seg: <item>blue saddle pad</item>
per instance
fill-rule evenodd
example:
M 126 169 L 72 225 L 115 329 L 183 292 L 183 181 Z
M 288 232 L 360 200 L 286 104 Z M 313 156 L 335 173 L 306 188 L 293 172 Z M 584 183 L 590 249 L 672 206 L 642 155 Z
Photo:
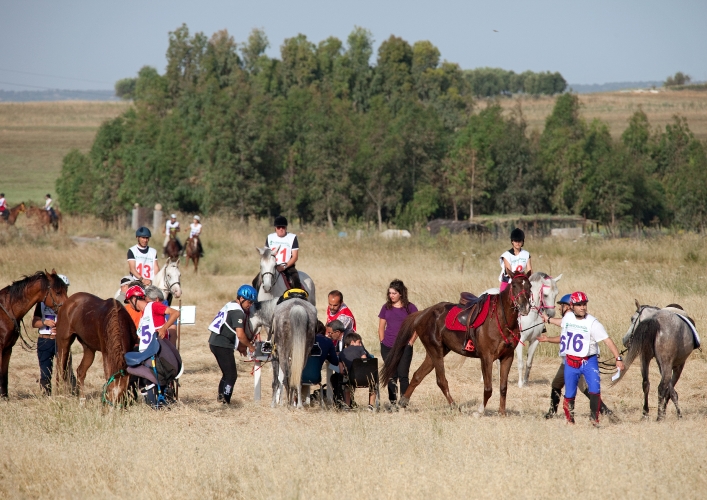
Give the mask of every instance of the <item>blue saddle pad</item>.
M 126 362 L 128 366 L 136 366 L 141 364 L 145 361 L 158 353 L 160 349 L 160 345 L 157 339 L 157 335 L 155 335 L 151 342 L 145 350 L 141 352 L 129 352 L 124 355 Z

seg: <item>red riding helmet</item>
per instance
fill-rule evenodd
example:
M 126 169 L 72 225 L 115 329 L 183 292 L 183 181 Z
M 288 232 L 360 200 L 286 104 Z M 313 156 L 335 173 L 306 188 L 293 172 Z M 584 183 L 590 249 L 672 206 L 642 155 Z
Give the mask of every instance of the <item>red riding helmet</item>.
M 584 302 L 584 303 L 588 302 L 588 300 L 587 296 L 584 292 L 578 291 L 577 291 L 573 293 L 572 294 L 570 298 L 570 304 L 572 305 Z
M 136 285 L 134 285 L 128 289 L 125 296 L 127 301 L 128 300 L 133 297 L 142 298 L 146 297 L 145 296 L 144 290 L 140 287 Z

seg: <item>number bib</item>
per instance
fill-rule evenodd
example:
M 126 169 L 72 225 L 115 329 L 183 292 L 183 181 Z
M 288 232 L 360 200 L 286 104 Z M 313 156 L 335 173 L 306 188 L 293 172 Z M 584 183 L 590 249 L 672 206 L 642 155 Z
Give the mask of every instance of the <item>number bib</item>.
M 528 263 L 530 259 L 530 254 L 525 250 L 521 250 L 518 255 L 515 255 L 511 252 L 507 251 L 500 257 L 501 273 L 499 277 L 499 281 L 504 281 L 505 273 L 505 268 L 504 259 L 508 260 L 510 267 L 512 273 L 526 272 Z M 508 281 L 507 277 L 506 281 Z
M 221 326 L 225 323 L 226 317 L 228 313 L 233 310 L 242 310 L 241 306 L 236 302 L 229 302 L 221 308 L 209 326 L 208 330 L 216 334 L 220 333 Z M 236 334 L 235 343 L 235 347 L 237 348 L 239 344 L 239 340 Z
M 296 235 L 292 233 L 288 233 L 282 238 L 278 237 L 276 233 L 272 233 L 267 237 L 268 246 L 273 252 L 277 251 L 276 258 L 276 264 L 284 264 L 288 262 L 292 256 L 292 248 Z
M 562 331 L 560 341 L 560 356 L 564 356 L 569 355 L 579 357 L 586 357 L 589 353 L 591 342 L 591 328 L 592 324 L 596 319 L 588 315 L 583 319 L 577 319 L 573 314 L 569 313 L 562 320 Z
M 43 302 L 41 303 L 42 321 L 49 320 L 56 322 L 57 316 L 56 312 L 47 306 Z M 51 334 L 51 327 L 42 326 L 38 331 L 39 334 Z
M 153 248 L 148 248 L 148 251 L 144 254 L 139 251 L 139 247 L 136 245 L 131 248 L 136 264 L 136 269 L 139 275 L 146 279 L 154 280 L 155 261 L 157 260 L 157 251 Z
M 148 347 L 156 333 L 156 328 L 154 324 L 152 306 L 154 302 L 149 302 L 146 306 L 143 312 L 143 315 L 138 325 L 137 333 L 140 340 L 139 347 L 139 351 L 142 352 Z

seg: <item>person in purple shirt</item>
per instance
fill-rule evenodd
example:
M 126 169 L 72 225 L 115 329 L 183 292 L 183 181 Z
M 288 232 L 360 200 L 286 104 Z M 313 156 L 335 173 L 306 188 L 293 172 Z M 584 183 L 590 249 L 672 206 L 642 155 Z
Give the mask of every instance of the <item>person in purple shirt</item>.
M 408 300 L 407 289 L 402 281 L 396 279 L 390 283 L 387 294 L 387 302 L 382 306 L 379 316 L 379 336 L 381 343 L 381 354 L 385 362 L 389 353 L 393 347 L 403 321 L 411 314 L 418 311 L 417 307 Z M 398 365 L 396 376 L 391 379 L 388 384 L 388 394 L 391 405 L 395 407 L 397 403 L 397 385 L 399 380 L 400 393 L 404 394 L 409 384 L 409 372 L 412 359 L 413 346 L 417 336 L 416 333 L 410 340 Z

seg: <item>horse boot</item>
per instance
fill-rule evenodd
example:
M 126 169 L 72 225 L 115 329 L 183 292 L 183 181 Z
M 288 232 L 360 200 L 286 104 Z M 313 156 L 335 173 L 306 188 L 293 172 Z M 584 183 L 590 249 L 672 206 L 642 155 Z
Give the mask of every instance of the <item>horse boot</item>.
M 554 417 L 557 413 L 557 409 L 561 398 L 561 389 L 552 388 L 551 393 L 551 404 L 549 409 L 545 416 L 546 419 L 550 419 Z
M 599 422 L 600 411 L 601 405 L 601 398 L 600 393 L 590 393 L 589 399 L 590 401 L 590 420 L 594 426 L 598 426 Z
M 564 397 L 563 409 L 568 423 L 575 424 L 574 413 L 575 402 L 575 398 L 568 398 Z

